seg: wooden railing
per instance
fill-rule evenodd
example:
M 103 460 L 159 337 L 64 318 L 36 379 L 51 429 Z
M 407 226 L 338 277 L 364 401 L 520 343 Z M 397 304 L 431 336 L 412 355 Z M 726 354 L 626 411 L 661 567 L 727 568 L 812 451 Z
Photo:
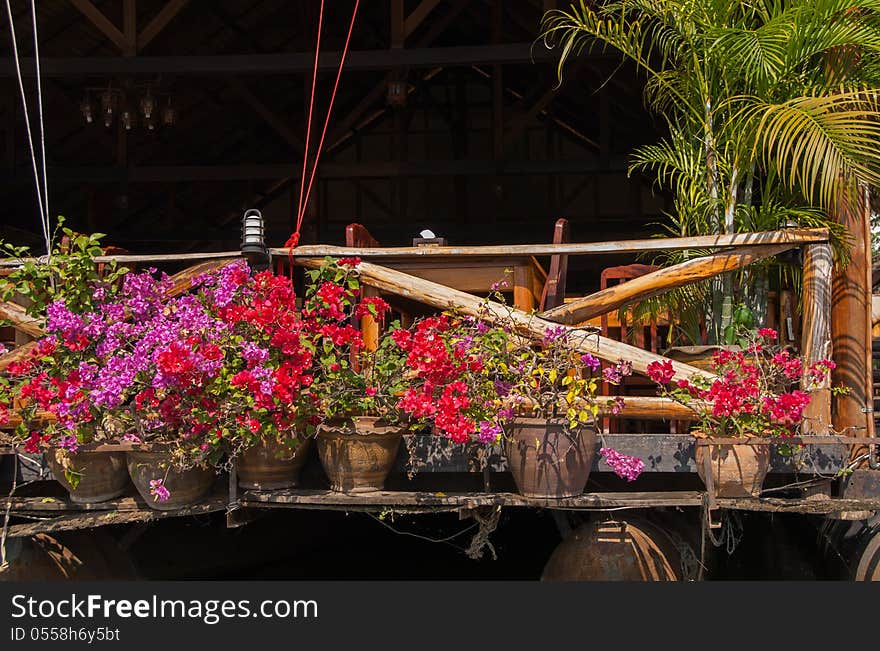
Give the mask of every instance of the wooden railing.
M 801 351 L 808 363 L 830 356 L 831 265 L 832 259 L 827 229 L 790 229 L 755 233 L 605 242 L 524 245 L 356 248 L 319 245 L 269 249 L 272 256 L 293 256 L 296 265 L 315 268 L 325 256 L 342 257 L 361 256 L 360 274 L 363 284 L 443 310 L 451 308 L 464 314 L 513 323 L 522 334 L 540 338 L 548 327 L 576 328 L 572 325 L 687 284 L 704 281 L 717 275 L 740 269 L 793 248 L 804 247 L 803 332 Z M 540 313 L 528 313 L 387 267 L 380 262 L 404 256 L 443 257 L 550 255 L 592 255 L 648 252 L 668 250 L 699 250 L 702 255 Z M 644 374 L 649 363 L 668 358 L 612 339 L 595 334 L 573 338 L 577 349 L 613 363 L 621 359 L 631 360 L 635 371 Z M 237 251 L 205 254 L 134 255 L 102 256 L 95 261 L 146 262 L 173 262 L 203 258 L 211 259 L 175 275 L 174 293 L 185 292 L 194 276 L 220 266 L 241 254 Z M 685 419 L 693 414 L 686 408 L 664 398 L 628 397 L 624 415 L 632 417 Z M 808 433 L 827 433 L 831 423 L 831 385 L 819 387 L 808 410 Z M 34 337 L 42 332 L 18 307 L 0 304 L 0 315 Z M 712 377 L 709 372 L 671 359 L 676 377 L 684 380 L 694 375 Z M 27 356 L 31 347 L 23 346 L 0 357 L 0 370 Z M 10 261 L 0 261 L 0 266 L 10 266 Z

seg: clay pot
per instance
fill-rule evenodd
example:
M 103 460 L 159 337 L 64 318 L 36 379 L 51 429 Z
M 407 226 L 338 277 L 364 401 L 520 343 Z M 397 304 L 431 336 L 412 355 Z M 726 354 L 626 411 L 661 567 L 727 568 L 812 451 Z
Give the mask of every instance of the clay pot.
M 181 471 L 175 468 L 171 461 L 170 453 L 165 450 L 138 450 L 127 452 L 127 463 L 129 475 L 142 498 L 153 509 L 162 511 L 173 510 L 193 505 L 203 500 L 209 493 L 214 481 L 213 469 L 197 467 Z M 150 481 L 164 478 L 164 485 L 170 493 L 169 499 L 165 501 L 158 501 L 150 493 Z
M 83 451 L 71 452 L 61 449 L 53 448 L 46 453 L 47 462 L 55 478 L 68 492 L 72 502 L 83 504 L 106 501 L 118 497 L 126 492 L 130 485 L 124 452 L 105 452 Z M 65 456 L 69 459 L 70 468 L 81 475 L 75 489 L 65 476 Z
M 406 425 L 392 425 L 376 417 L 354 417 L 345 419 L 329 420 L 318 427 L 317 443 L 320 460 L 334 491 L 349 493 L 363 493 L 380 491 L 394 463 Z
M 742 497 L 760 497 L 763 483 L 769 469 L 770 453 L 769 445 L 745 445 L 711 444 L 705 445 L 696 445 L 695 458 L 698 475 L 706 485 L 705 463 L 708 456 L 715 496 L 731 498 Z
M 580 495 L 584 490 L 592 467 L 596 444 L 596 428 L 590 424 L 571 431 L 565 422 L 533 418 L 515 418 L 507 429 L 508 438 L 505 442 L 505 452 L 510 470 L 520 493 L 526 497 L 545 498 L 560 498 Z
M 275 438 L 264 440 L 243 452 L 236 465 L 239 486 L 245 489 L 268 490 L 296 487 L 299 482 L 299 474 L 305 462 L 311 439 L 306 438 L 289 446 L 278 442 Z

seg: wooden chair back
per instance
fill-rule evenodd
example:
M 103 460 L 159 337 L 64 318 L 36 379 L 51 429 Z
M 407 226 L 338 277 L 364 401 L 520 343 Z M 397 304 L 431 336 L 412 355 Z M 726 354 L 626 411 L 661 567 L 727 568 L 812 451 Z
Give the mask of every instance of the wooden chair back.
M 549 270 L 542 294 L 540 306 L 540 311 L 557 307 L 563 303 L 565 299 L 568 255 L 564 254 L 556 254 L 551 257 Z M 553 244 L 570 243 L 570 229 L 568 219 L 561 218 L 556 221 L 553 238 Z

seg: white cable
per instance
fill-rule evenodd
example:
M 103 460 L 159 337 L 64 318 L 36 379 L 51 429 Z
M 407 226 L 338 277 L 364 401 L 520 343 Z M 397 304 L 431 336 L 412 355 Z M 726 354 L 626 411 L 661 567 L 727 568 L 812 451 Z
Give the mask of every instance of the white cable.
M 16 67 L 16 72 L 24 116 L 28 142 L 31 155 L 35 185 L 41 222 L 48 251 L 51 247 L 50 238 L 46 225 L 47 221 L 44 215 L 45 206 L 42 197 L 40 180 L 34 147 L 25 92 L 22 79 L 20 61 L 10 0 L 6 0 L 6 5 L 14 56 Z
M 40 141 L 41 151 L 43 182 L 43 200 L 45 208 L 43 214 L 43 226 L 47 247 L 47 255 L 51 260 L 51 223 L 50 219 L 46 153 L 45 134 L 41 88 L 41 76 L 38 33 L 37 26 L 37 16 L 35 0 L 31 0 L 32 23 L 33 27 L 34 53 L 36 72 L 36 84 Z

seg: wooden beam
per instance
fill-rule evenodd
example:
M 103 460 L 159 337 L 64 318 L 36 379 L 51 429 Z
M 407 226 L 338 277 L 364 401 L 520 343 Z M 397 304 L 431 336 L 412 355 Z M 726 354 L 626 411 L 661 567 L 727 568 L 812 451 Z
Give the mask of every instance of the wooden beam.
M 392 269 L 362 261 L 358 268 L 362 283 L 396 295 L 444 310 L 453 310 L 462 314 L 513 325 L 521 334 L 540 339 L 548 328 L 559 327 L 557 323 L 457 290 Z M 645 375 L 647 365 L 655 361 L 664 361 L 668 359 L 651 352 L 580 329 L 565 327 L 570 334 L 573 348 L 582 353 L 590 353 L 603 360 L 614 363 L 622 359 L 632 361 L 634 371 Z M 688 379 L 695 375 L 710 378 L 716 377 L 710 373 L 689 365 L 671 360 L 676 379 Z M 311 268 L 318 268 L 324 260 L 295 258 L 296 263 Z
M 530 106 L 522 110 L 513 116 L 509 121 L 507 133 L 505 137 L 505 142 L 511 142 L 523 131 L 539 112 L 543 111 L 548 104 L 555 98 L 559 90 L 557 87 L 551 86 Z
M 190 1 L 188 0 L 169 0 L 158 13 L 144 28 L 137 36 L 137 47 L 139 51 L 146 47 Z
M 129 44 L 129 42 L 124 34 L 89 0 L 70 0 L 72 5 L 82 13 L 99 31 L 116 45 L 120 50 L 125 51 Z M 41 62 L 45 60 L 41 58 Z
M 6 321 L 16 330 L 32 337 L 40 337 L 45 334 L 40 322 L 26 314 L 25 310 L 22 306 L 9 302 L 0 302 L 0 322 Z
M 404 38 L 408 38 L 421 24 L 428 15 L 440 4 L 441 0 L 422 0 L 418 6 L 405 18 L 403 26 L 403 32 Z
M 230 80 L 230 86 L 239 97 L 252 108 L 255 113 L 291 146 L 297 155 L 301 155 L 303 150 L 303 143 L 300 138 L 290 127 L 287 122 L 265 105 L 241 80 L 234 78 Z
M 36 349 L 36 342 L 33 341 L 16 348 L 0 356 L 0 372 L 4 371 L 10 364 L 23 361 L 29 357 L 32 350 Z
M 807 365 L 832 357 L 831 340 L 831 329 L 832 291 L 831 280 L 833 271 L 832 252 L 830 244 L 811 244 L 805 247 L 803 263 L 803 311 L 801 352 Z M 827 433 L 831 425 L 831 384 L 830 377 L 824 383 L 813 391 L 811 401 L 804 413 L 804 433 Z
M 124 0 L 123 5 L 123 31 L 127 43 L 123 51 L 123 56 L 135 56 L 137 53 L 137 19 L 136 0 Z
M 546 311 L 541 315 L 546 319 L 571 325 L 585 321 L 620 308 L 627 304 L 656 296 L 671 289 L 702 281 L 726 272 L 733 271 L 793 248 L 790 244 L 776 245 L 736 249 L 694 259 L 655 271 Z
M 828 231 L 824 229 L 789 229 L 779 231 L 671 238 L 663 238 L 583 243 L 522 245 L 420 247 L 386 247 L 354 249 L 327 245 L 298 246 L 293 252 L 296 257 L 335 257 L 358 256 L 365 258 L 426 257 L 553 255 L 558 254 L 580 255 L 599 254 L 643 253 L 648 251 L 681 250 L 787 244 L 789 249 L 804 244 L 828 242 Z M 269 250 L 273 255 L 288 256 L 289 248 L 273 248 Z
M 620 164 L 612 160 L 613 168 L 600 168 L 595 160 L 564 159 L 560 160 L 504 160 L 500 161 L 473 159 L 382 161 L 354 163 L 328 161 L 320 166 L 317 177 L 332 179 L 374 179 L 440 176 L 475 176 L 610 173 L 621 171 L 626 168 L 621 157 Z M 90 183 L 216 181 L 299 178 L 297 170 L 302 163 L 292 160 L 288 162 L 261 164 L 179 165 L 133 165 L 123 168 L 116 166 L 49 166 L 49 177 L 59 182 Z M 13 174 L 0 179 L 0 186 L 32 183 L 29 168 L 20 165 Z
M 389 13 L 390 17 L 390 44 L 391 48 L 396 49 L 403 48 L 405 40 L 405 30 L 404 23 L 405 17 L 404 0 L 391 0 Z
M 182 76 L 221 76 L 251 74 L 282 74 L 311 72 L 314 62 L 314 52 L 228 55 L 109 57 L 41 57 L 41 73 L 43 77 L 118 76 L 132 75 L 171 74 Z M 365 71 L 381 71 L 399 67 L 428 68 L 456 66 L 470 67 L 476 65 L 550 63 L 556 60 L 557 55 L 554 51 L 528 43 L 364 50 L 348 52 L 345 65 L 346 72 Z M 337 71 L 341 56 L 341 51 L 323 53 L 319 62 L 319 71 Z M 0 76 L 15 77 L 15 64 L 10 56 L 0 60 Z M 30 77 L 35 75 L 33 57 L 25 57 L 21 59 L 23 76 Z M 121 48 L 125 45 L 124 34 L 114 27 L 118 35 L 118 44 Z M 88 2 L 88 0 L 70 0 L 74 2 Z

